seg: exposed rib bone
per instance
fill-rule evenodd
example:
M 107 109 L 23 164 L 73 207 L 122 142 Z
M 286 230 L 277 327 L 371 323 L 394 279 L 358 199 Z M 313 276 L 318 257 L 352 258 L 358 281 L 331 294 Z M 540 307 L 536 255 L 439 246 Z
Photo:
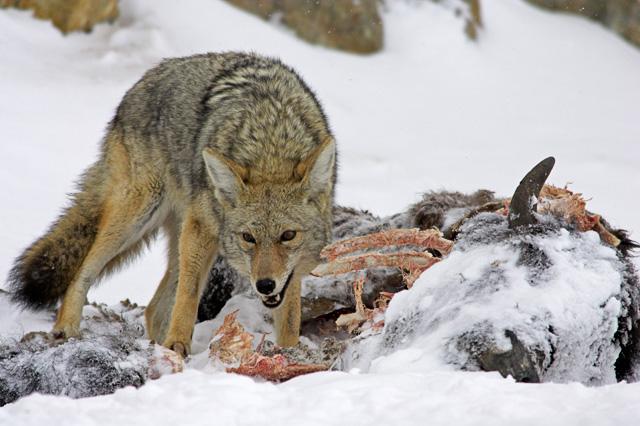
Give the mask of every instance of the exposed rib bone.
M 452 250 L 453 242 L 442 238 L 442 233 L 434 229 L 422 230 L 416 229 L 395 229 L 344 240 L 332 244 L 324 248 L 320 255 L 330 261 L 331 261 L 343 255 L 367 249 L 373 249 L 392 246 L 413 245 L 437 250 L 444 255 L 448 254 Z
M 427 252 L 405 251 L 406 252 L 386 253 L 366 253 L 359 255 L 343 257 L 334 260 L 328 263 L 318 265 L 310 274 L 316 276 L 336 275 L 376 267 L 396 267 L 409 272 L 419 269 L 425 270 L 440 260 Z

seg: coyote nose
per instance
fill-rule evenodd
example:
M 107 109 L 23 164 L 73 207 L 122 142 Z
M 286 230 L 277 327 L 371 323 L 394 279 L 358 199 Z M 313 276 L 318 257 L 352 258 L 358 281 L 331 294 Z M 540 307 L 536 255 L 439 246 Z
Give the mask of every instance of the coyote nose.
M 258 292 L 267 295 L 269 294 L 275 289 L 276 285 L 275 281 L 271 279 L 262 279 L 257 281 L 256 286 Z

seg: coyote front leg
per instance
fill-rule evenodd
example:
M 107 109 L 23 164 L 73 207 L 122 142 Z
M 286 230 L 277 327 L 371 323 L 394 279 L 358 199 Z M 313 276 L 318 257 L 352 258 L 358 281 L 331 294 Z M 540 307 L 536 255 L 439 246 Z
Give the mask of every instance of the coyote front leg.
M 179 246 L 179 268 L 178 283 L 175 300 L 172 311 L 168 329 L 163 345 L 185 356 L 190 352 L 191 339 L 200 298 L 217 250 L 217 238 L 215 226 L 191 215 L 183 223 L 181 231 Z
M 289 287 L 286 292 L 285 297 L 280 307 L 276 308 L 273 314 L 274 324 L 276 331 L 277 345 L 284 347 L 295 346 L 299 340 L 301 320 L 301 275 L 295 272 Z

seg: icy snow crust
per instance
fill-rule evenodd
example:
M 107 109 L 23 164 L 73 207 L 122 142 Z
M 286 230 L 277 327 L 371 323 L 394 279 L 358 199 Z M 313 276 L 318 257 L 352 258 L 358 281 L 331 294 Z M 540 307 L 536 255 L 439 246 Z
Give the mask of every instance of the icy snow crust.
M 479 370 L 476 355 L 487 349 L 506 351 L 511 350 L 511 342 L 505 332 L 514 333 L 522 344 L 542 358 L 540 380 L 560 382 L 578 381 L 587 384 L 603 384 L 616 382 L 614 365 L 621 348 L 614 337 L 618 329 L 618 319 L 624 312 L 622 306 L 625 266 L 613 249 L 603 245 L 595 232 L 572 232 L 554 223 L 547 223 L 521 233 L 508 230 L 506 217 L 486 212 L 466 222 L 451 254 L 443 261 L 426 271 L 411 289 L 397 294 L 388 308 L 383 335 L 348 354 L 357 366 L 377 373 L 428 371 L 443 362 L 467 370 Z

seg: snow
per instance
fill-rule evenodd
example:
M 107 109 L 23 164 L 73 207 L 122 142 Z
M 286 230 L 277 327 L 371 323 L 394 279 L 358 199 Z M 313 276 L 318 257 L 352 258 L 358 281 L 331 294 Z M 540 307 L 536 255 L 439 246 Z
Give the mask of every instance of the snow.
M 491 424 L 552 425 L 614 425 L 635 424 L 640 406 L 637 396 L 640 385 L 612 386 L 589 388 L 576 384 L 561 385 L 555 384 L 531 385 L 517 384 L 494 373 L 476 373 L 442 372 L 384 375 L 349 373 L 321 373 L 295 379 L 280 385 L 257 383 L 248 378 L 224 373 L 210 374 L 190 370 L 180 375 L 168 376 L 135 390 L 131 388 L 122 389 L 112 395 L 75 401 L 68 398 L 34 395 L 0 410 L 0 423 L 10 425 L 60 425 L 64 424 L 101 425 L 195 424 L 251 425 L 268 423 L 274 425 L 410 425 L 414 424 L 455 425 Z
M 517 0 L 482 2 L 485 27 L 477 44 L 465 39 L 462 22 L 449 9 L 430 2 L 390 1 L 384 9 L 385 51 L 371 56 L 357 56 L 309 45 L 293 37 L 290 31 L 260 20 L 219 1 L 129 0 L 121 3 L 121 18 L 113 25 L 100 25 L 90 34 L 61 35 L 50 23 L 32 19 L 26 11 L 0 10 L 0 199 L 4 200 L 0 213 L 0 275 L 5 277 L 17 253 L 45 230 L 61 209 L 79 174 L 96 158 L 100 137 L 122 95 L 145 71 L 165 57 L 209 51 L 240 49 L 278 56 L 297 69 L 321 99 L 338 140 L 340 163 L 337 202 L 383 215 L 402 210 L 424 190 L 445 188 L 469 192 L 484 187 L 509 196 L 525 172 L 541 159 L 553 154 L 558 161 L 549 181 L 561 185 L 568 182 L 590 199 L 589 207 L 616 225 L 630 229 L 636 240 L 640 231 L 638 208 L 640 150 L 637 102 L 640 97 L 640 51 L 595 23 L 572 16 L 549 14 Z M 230 374 L 191 370 L 148 383 L 139 389 L 125 388 L 112 395 L 77 400 L 34 394 L 0 410 L 0 424 L 200 424 L 207 421 L 223 424 L 426 424 L 636 424 L 640 414 L 640 383 L 587 387 L 578 383 L 532 385 L 518 384 L 495 373 L 457 372 L 436 358 L 417 370 L 401 365 L 425 358 L 423 349 L 399 352 L 395 370 L 385 370 L 381 359 L 378 372 L 316 373 L 277 386 Z M 90 299 L 112 303 L 127 298 L 146 305 L 164 271 L 163 244 L 156 244 L 147 256 L 90 292 Z M 50 328 L 52 319 L 44 314 L 21 313 L 0 303 L 0 332 L 3 336 Z M 260 311 L 250 311 L 245 320 L 260 327 Z M 203 350 L 206 331 L 195 339 Z M 605 297 L 612 283 L 603 283 Z

